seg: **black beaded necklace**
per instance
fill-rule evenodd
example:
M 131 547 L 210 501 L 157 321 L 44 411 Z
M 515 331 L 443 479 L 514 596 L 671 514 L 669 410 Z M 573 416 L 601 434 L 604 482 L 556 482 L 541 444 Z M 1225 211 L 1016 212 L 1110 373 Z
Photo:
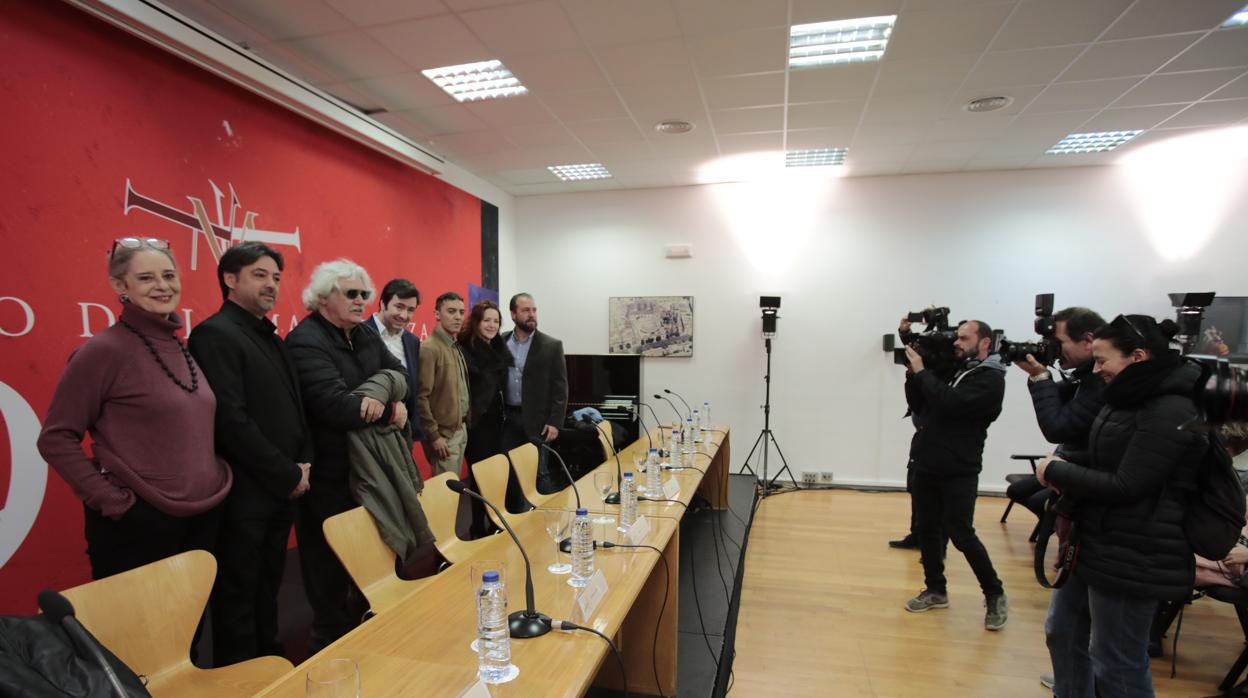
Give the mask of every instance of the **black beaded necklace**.
M 195 393 L 198 387 L 198 378 L 196 369 L 190 353 L 185 344 L 174 335 L 173 338 L 178 345 L 185 359 L 191 378 L 191 385 L 187 386 L 176 377 L 160 356 L 156 348 L 147 336 L 124 320 L 119 320 L 120 324 L 139 337 L 147 347 L 152 356 L 172 381 L 180 388 L 188 393 Z

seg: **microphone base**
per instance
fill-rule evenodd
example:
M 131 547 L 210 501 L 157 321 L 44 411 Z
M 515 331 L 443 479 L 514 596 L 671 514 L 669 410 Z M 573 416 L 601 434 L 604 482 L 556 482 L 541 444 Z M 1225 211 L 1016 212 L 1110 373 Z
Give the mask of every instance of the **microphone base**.
M 515 611 L 509 615 L 509 633 L 511 638 L 518 639 L 526 639 L 538 637 L 551 632 L 551 620 L 549 616 L 535 611 L 531 614 L 527 610 Z
M 612 504 L 616 505 L 620 504 L 620 492 L 613 492 L 608 495 L 604 501 L 608 504 Z

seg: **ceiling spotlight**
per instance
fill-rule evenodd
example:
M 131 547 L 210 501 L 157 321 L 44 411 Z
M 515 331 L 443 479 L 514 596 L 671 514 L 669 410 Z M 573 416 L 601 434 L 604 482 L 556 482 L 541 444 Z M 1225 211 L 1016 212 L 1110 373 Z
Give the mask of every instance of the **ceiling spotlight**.
M 654 130 L 660 133 L 667 134 L 681 134 L 690 132 L 694 129 L 694 125 L 688 121 L 678 120 L 664 120 L 655 124 Z
M 991 96 L 972 100 L 966 103 L 963 108 L 966 112 L 979 113 L 995 111 L 1003 108 L 1013 103 L 1013 98 L 1008 96 Z

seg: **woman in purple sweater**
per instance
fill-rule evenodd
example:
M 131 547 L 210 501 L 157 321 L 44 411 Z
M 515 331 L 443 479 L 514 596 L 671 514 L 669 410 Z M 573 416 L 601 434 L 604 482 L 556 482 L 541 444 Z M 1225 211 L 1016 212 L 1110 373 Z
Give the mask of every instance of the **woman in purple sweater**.
M 38 443 L 41 454 L 84 502 L 86 548 L 95 580 L 193 549 L 213 550 L 220 505 L 232 484 L 231 470 L 214 454 L 214 395 L 183 342 L 174 334 L 183 327 L 175 314 L 180 300 L 180 279 L 168 242 L 151 238 L 123 238 L 116 241 L 109 256 L 109 285 L 119 294 L 122 310 L 117 324 L 97 334 L 72 354 L 54 394 Z M 89 433 L 92 439 L 91 454 L 83 450 L 83 439 Z

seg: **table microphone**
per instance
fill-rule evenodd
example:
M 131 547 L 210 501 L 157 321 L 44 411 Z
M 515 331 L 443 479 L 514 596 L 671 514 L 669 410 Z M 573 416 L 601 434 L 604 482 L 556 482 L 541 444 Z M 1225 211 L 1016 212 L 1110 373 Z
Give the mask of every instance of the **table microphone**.
M 651 405 L 640 400 L 638 400 L 636 404 L 645 408 L 649 411 L 661 432 L 665 430 L 671 431 L 673 429 L 664 425 Z
M 655 450 L 654 447 L 653 441 L 650 435 L 642 417 L 641 411 L 635 407 L 630 406 L 626 408 L 630 413 L 636 417 L 640 425 L 641 429 L 645 434 L 647 438 L 649 450 Z
M 573 479 L 565 461 L 557 451 L 545 443 L 536 443 L 536 445 L 547 450 L 556 457 L 562 467 L 570 482 L 576 498 L 576 507 L 578 510 L 583 508 L 576 483 Z M 559 547 L 562 552 L 571 553 L 571 540 L 570 536 L 559 541 Z
M 517 639 L 525 639 L 537 637 L 548 633 L 551 629 L 551 618 L 535 610 L 534 591 L 530 561 L 524 548 L 503 514 L 493 503 L 458 480 L 451 479 L 446 482 L 447 487 L 456 493 L 465 494 L 482 502 L 496 513 L 500 522 L 512 538 L 524 558 L 526 578 L 526 606 L 524 610 L 514 612 L 509 615 L 509 626 L 510 636 Z
M 609 494 L 604 501 L 610 504 L 620 504 L 620 490 L 622 479 L 622 467 L 618 452 L 615 448 L 612 437 L 604 430 L 600 424 L 593 422 L 589 415 L 585 413 L 580 420 L 592 425 L 601 433 L 605 436 L 615 458 L 617 465 L 617 491 Z
M 671 400 L 659 394 L 655 394 L 652 396 L 656 399 L 662 400 L 668 404 L 671 409 L 677 414 L 679 423 L 683 424 L 685 421 L 685 417 Z
M 662 392 L 676 396 L 686 407 L 686 415 L 691 416 L 693 411 L 689 404 L 685 400 L 682 396 L 669 389 L 664 388 Z
M 92 659 L 105 673 L 109 683 L 119 698 L 124 698 L 128 695 L 116 673 L 103 654 L 99 641 L 76 619 L 72 604 L 64 595 L 52 590 L 44 590 L 38 594 L 37 601 L 40 609 L 48 619 L 62 626 L 78 648 Z

